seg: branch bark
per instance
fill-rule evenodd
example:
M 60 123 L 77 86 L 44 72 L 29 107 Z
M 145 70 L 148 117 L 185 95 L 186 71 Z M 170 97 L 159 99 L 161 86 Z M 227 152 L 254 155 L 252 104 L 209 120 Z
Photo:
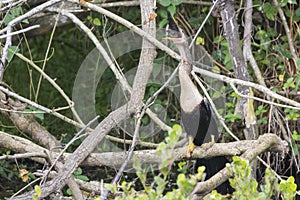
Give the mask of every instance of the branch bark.
M 109 114 L 109 116 L 104 119 L 90 134 L 75 151 L 67 160 L 64 165 L 62 169 L 55 178 L 47 183 L 41 187 L 42 191 L 42 198 L 46 197 L 51 193 L 57 190 L 59 190 L 65 185 L 65 181 L 69 179 L 72 175 L 72 174 L 83 160 L 92 152 L 97 145 L 113 127 L 128 117 L 133 113 L 137 112 L 141 105 L 144 96 L 145 88 L 149 75 L 152 69 L 153 68 L 147 69 L 151 63 L 148 62 L 151 61 L 146 59 L 139 64 L 139 69 L 135 78 L 134 84 L 133 91 L 130 102 Z M 151 57 L 149 58 L 154 59 L 155 55 L 151 51 L 153 52 L 153 46 L 148 42 L 144 41 L 143 45 L 147 55 L 143 54 L 144 57 L 148 57 L 150 52 Z M 19 199 L 25 199 L 33 193 L 33 191 L 25 194 L 17 197 Z M 150 29 L 155 35 L 155 28 L 154 31 Z M 150 11 L 147 11 L 150 17 Z
M 236 19 L 234 5 L 234 1 L 230 0 L 226 1 L 225 8 L 220 12 L 225 31 L 225 37 L 228 43 L 229 52 L 230 52 L 234 70 L 237 78 L 246 81 L 250 80 L 248 71 L 247 70 L 247 66 L 243 56 L 242 51 L 240 44 L 238 25 Z M 258 135 L 257 132 L 257 127 L 255 126 L 256 122 L 256 117 L 254 113 L 253 102 L 245 98 L 241 98 L 240 105 L 237 110 L 240 112 L 245 120 L 246 128 L 244 132 L 246 139 L 256 139 Z M 252 92 L 248 87 L 244 86 L 238 86 L 241 93 L 248 96 L 252 96 Z
M 41 147 L 26 139 L 16 136 L 11 135 L 3 132 L 0 132 L 2 139 L 0 143 L 0 146 L 12 150 L 12 151 L 24 154 L 23 158 L 29 157 L 33 160 L 40 163 L 45 163 L 44 157 L 47 157 L 50 153 L 46 148 Z M 220 156 L 224 155 L 227 156 L 231 156 L 240 155 L 246 151 L 250 149 L 254 149 L 256 144 L 256 140 L 242 140 L 244 141 L 239 141 L 227 143 L 216 143 L 212 145 L 208 148 L 204 147 L 196 147 L 193 153 L 191 158 L 207 158 Z M 82 162 L 80 166 L 109 166 L 114 168 L 121 166 L 124 162 L 126 158 L 126 152 L 106 152 L 102 153 L 92 153 Z M 152 149 L 153 150 L 140 150 L 134 151 L 134 155 L 136 156 L 136 160 L 142 164 L 152 164 L 159 163 L 160 158 L 156 154 L 156 150 Z M 273 144 L 270 148 L 272 152 L 287 153 L 287 143 L 279 139 L 279 137 L 273 134 L 266 134 L 263 136 L 269 140 L 272 138 L 277 138 L 278 142 Z M 185 153 L 186 147 L 175 148 L 176 161 L 187 159 Z M 1 156 L 0 159 L 9 159 L 13 157 L 23 157 L 19 154 L 8 156 Z M 69 158 L 73 154 L 69 153 L 65 153 L 62 155 L 62 159 L 65 160 Z M 51 152 L 51 156 L 55 159 L 59 153 L 55 152 Z

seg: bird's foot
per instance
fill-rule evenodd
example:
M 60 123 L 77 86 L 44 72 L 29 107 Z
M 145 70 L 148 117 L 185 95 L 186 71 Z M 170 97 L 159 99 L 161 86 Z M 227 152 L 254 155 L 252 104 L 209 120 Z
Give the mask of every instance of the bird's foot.
M 201 148 L 204 148 L 202 149 L 207 150 L 211 148 L 215 143 L 215 141 L 212 141 L 205 143 L 201 145 Z
M 189 138 L 189 143 L 186 150 L 186 157 L 190 158 L 192 155 L 193 150 L 197 147 L 196 146 L 193 142 L 193 139 L 191 138 Z

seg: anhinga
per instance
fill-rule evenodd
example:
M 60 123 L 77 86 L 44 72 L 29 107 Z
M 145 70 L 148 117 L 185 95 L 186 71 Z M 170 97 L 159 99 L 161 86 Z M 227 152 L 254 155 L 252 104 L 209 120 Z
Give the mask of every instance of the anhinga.
M 200 94 L 196 86 L 193 82 L 191 77 L 192 65 L 192 58 L 186 39 L 182 30 L 178 26 L 169 12 L 168 13 L 168 18 L 169 26 L 167 32 L 169 41 L 171 39 L 178 49 L 182 59 L 179 68 L 179 79 L 181 88 L 180 99 L 180 104 L 182 112 L 182 120 L 183 126 L 189 138 L 189 143 L 187 153 L 188 157 L 196 146 L 200 146 L 204 143 L 211 141 L 213 136 L 217 140 L 218 132 L 216 121 L 210 104 L 207 99 Z M 200 166 L 206 166 L 206 179 L 208 179 L 219 171 L 224 168 L 227 161 L 225 157 L 221 156 L 208 159 L 197 159 L 196 165 L 196 169 Z M 218 192 L 225 194 L 231 191 L 228 182 L 217 187 Z

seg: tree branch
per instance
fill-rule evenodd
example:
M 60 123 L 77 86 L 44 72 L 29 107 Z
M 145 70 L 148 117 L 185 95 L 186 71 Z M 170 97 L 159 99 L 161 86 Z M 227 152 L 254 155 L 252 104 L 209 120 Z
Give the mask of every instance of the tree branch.
M 210 146 L 210 148 L 202 147 L 196 147 L 193 153 L 191 158 L 206 158 L 220 156 L 224 155 L 227 156 L 231 156 L 240 155 L 246 151 L 255 148 L 255 144 L 256 140 L 242 140 L 244 141 L 239 141 L 227 143 L 216 143 Z M 32 161 L 33 160 L 40 163 L 45 163 L 44 157 L 46 157 L 51 153 L 46 149 L 41 147 L 26 139 L 17 136 L 13 136 L 3 132 L 0 132 L 2 140 L 1 139 L 0 146 L 5 148 L 10 149 L 15 152 L 21 153 L 21 155 L 36 156 L 41 158 L 31 157 Z M 81 164 L 81 166 L 104 166 L 117 167 L 121 166 L 124 162 L 126 158 L 126 152 L 105 152 L 101 153 L 91 153 Z M 136 157 L 136 161 L 142 164 L 154 164 L 159 163 L 160 158 L 156 154 L 156 150 L 137 150 L 133 152 Z M 281 141 L 273 144 L 270 151 L 283 153 L 287 152 L 287 143 L 279 139 Z M 175 148 L 176 161 L 187 159 L 185 153 L 186 147 Z M 73 155 L 70 153 L 63 153 L 62 157 L 64 161 Z M 279 137 L 273 134 L 265 134 L 267 138 Z M 60 154 L 56 152 L 51 152 L 52 157 L 55 158 Z M 9 159 L 11 156 L 2 156 L 0 159 Z M 129 165 L 131 165 L 133 161 L 129 161 Z M 14 156 L 19 157 L 19 154 Z
M 273 0 L 273 2 L 275 6 L 279 13 L 279 15 L 281 19 L 286 33 L 286 37 L 287 37 L 290 50 L 291 53 L 293 57 L 294 65 L 295 63 L 295 67 L 299 72 L 299 68 L 297 62 L 299 58 L 295 49 L 293 41 L 291 32 L 290 30 L 284 13 L 280 6 L 279 7 L 278 2 L 277 0 Z

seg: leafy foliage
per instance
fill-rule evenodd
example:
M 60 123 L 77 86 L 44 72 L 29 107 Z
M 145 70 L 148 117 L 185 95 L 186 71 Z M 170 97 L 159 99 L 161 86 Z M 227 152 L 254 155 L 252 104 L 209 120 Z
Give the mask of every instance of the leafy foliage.
M 160 159 L 159 166 L 159 170 L 160 174 L 154 177 L 154 184 L 148 185 L 146 184 L 147 176 L 147 172 L 143 171 L 142 167 L 139 162 L 134 161 L 134 167 L 136 170 L 136 174 L 144 187 L 144 191 L 137 193 L 132 186 L 132 183 L 122 182 L 120 188 L 123 192 L 123 197 L 118 197 L 115 199 L 121 200 L 125 199 L 136 200 L 143 199 L 148 200 L 158 200 L 162 198 L 165 192 L 166 186 L 168 182 L 167 179 L 174 161 L 176 155 L 175 155 L 173 150 L 176 144 L 179 139 L 182 132 L 180 125 L 174 125 L 172 131 L 169 132 L 167 137 L 165 138 L 165 142 L 161 142 L 157 148 L 157 154 Z M 171 200 L 182 200 L 187 199 L 188 195 L 192 192 L 197 181 L 197 180 L 201 180 L 205 169 L 204 167 L 199 167 L 197 175 L 190 175 L 188 176 L 184 173 L 178 174 L 176 182 L 178 188 L 173 190 L 166 193 L 166 197 Z M 106 187 L 110 189 L 111 192 L 117 193 L 118 190 L 116 185 L 106 185 Z M 185 164 L 183 163 L 179 163 L 179 168 L 182 169 Z
M 233 199 L 240 200 L 259 200 L 274 199 L 275 195 L 279 192 L 284 196 L 284 199 L 290 200 L 294 198 L 296 194 L 296 190 L 297 186 L 294 182 L 295 182 L 294 177 L 290 176 L 287 180 L 283 180 L 279 183 L 273 172 L 267 168 L 265 171 L 264 182 L 260 186 L 255 179 L 251 177 L 251 168 L 248 161 L 234 155 L 232 164 L 227 166 L 233 178 L 229 179 L 230 184 L 235 190 L 230 198 L 219 194 L 214 190 L 210 195 L 211 198 L 219 200 Z
M 300 59 L 294 61 L 290 49 L 289 42 L 293 43 L 299 53 L 299 33 L 300 9 L 296 0 L 283 0 L 279 2 L 289 25 L 292 42 L 288 39 L 277 9 L 271 1 L 253 0 L 253 34 L 251 46 L 253 55 L 257 63 L 257 68 L 262 74 L 267 87 L 284 96 L 299 102 L 300 70 Z M 61 29 L 57 29 L 51 45 L 51 55 L 44 59 L 46 49 L 49 44 L 50 33 L 26 39 L 26 35 L 20 35 L 21 40 L 15 39 L 9 49 L 7 58 L 8 64 L 5 70 L 4 81 L 9 85 L 19 94 L 31 100 L 35 99 L 37 85 L 40 74 L 35 71 L 26 63 L 17 57 L 14 53 L 18 52 L 29 58 L 40 67 L 46 59 L 46 73 L 53 77 L 66 93 L 70 96 L 72 92 L 73 83 L 80 64 L 86 55 L 94 46 L 84 33 L 72 24 Z M 275 116 L 274 111 L 278 112 L 288 129 L 291 150 L 294 152 L 293 157 L 277 163 L 275 168 L 281 173 L 288 171 L 293 172 L 290 168 L 300 163 L 293 162 L 299 160 L 300 137 L 299 120 L 300 115 L 297 109 L 275 107 L 259 102 L 255 102 L 256 115 L 260 133 L 268 131 L 280 136 L 284 135 L 286 131 Z M 179 26 L 186 29 L 185 32 L 193 35 L 199 27 L 209 10 L 209 6 L 202 5 L 198 6 L 183 4 L 182 0 L 161 0 L 153 12 L 157 12 L 158 16 L 157 20 L 160 28 L 165 28 L 167 21 L 166 9 L 179 19 Z M 222 35 L 219 21 L 211 16 L 197 39 L 197 44 L 205 45 L 207 50 L 213 57 L 221 74 L 234 77 L 231 56 L 228 49 L 228 43 Z M 147 182 L 147 174 L 136 164 L 137 175 L 145 190 L 140 198 L 152 199 L 159 198 L 166 193 L 166 183 L 172 169 L 173 160 L 172 143 L 178 137 L 169 133 L 168 140 L 159 147 L 158 154 L 164 158 L 159 166 L 161 175 L 154 178 L 155 186 L 149 186 Z M 71 139 L 75 131 L 74 127 L 50 115 L 42 114 L 36 108 L 28 107 L 25 112 L 34 112 L 33 116 L 50 132 L 64 143 Z M 129 29 L 104 17 L 98 13 L 90 11 L 82 16 L 84 22 L 99 39 L 103 40 L 103 34 L 109 36 Z M 240 175 L 240 180 L 232 180 L 236 187 L 240 187 L 241 193 L 253 192 L 253 196 L 248 198 L 258 198 L 267 197 L 277 183 L 273 185 L 270 172 L 266 171 L 266 176 L 270 176 L 265 182 L 260 193 L 256 191 L 262 188 L 254 181 L 250 181 L 248 185 L 243 185 L 243 179 L 248 177 L 249 171 L 241 172 L 248 165 L 240 161 L 236 161 L 236 173 Z M 112 88 L 116 80 L 112 72 L 108 70 L 99 84 L 96 95 L 96 109 L 103 119 L 111 110 L 109 102 Z M 194 183 L 200 177 L 187 176 L 187 164 L 183 162 L 178 164 L 179 175 L 174 179 L 177 189 L 166 194 L 185 198 Z M 37 103 L 50 108 L 65 106 L 65 101 L 51 85 L 43 80 Z M 226 114 L 222 115 L 230 127 L 243 124 L 242 115 L 236 114 L 236 106 L 239 98 L 230 87 L 226 85 Z M 19 176 L 19 170 L 14 162 L 0 160 L 0 178 L 6 183 L 12 182 L 13 188 L 18 183 L 23 184 Z M 178 103 L 170 102 L 168 94 L 161 98 L 157 98 L 154 103 L 168 109 L 168 115 L 164 119 L 169 125 L 179 121 Z M 109 9 L 120 16 L 140 26 L 140 7 L 118 7 Z M 5 27 L 8 23 L 26 12 L 29 5 L 15 7 L 6 12 L 1 13 L 2 20 L 1 29 Z M 281 189 L 276 186 L 275 192 L 281 191 L 285 199 L 293 198 L 294 181 L 291 177 L 280 184 Z M 120 63 L 121 69 L 125 72 L 138 63 L 139 51 L 131 53 L 130 58 L 123 58 L 116 60 Z M 10 120 L 1 116 L 1 130 L 11 134 L 25 136 L 22 132 L 12 124 Z M 167 63 L 168 58 L 159 50 L 157 62 L 153 73 L 157 75 L 163 73 L 160 67 Z M 131 192 L 135 189 L 133 184 L 124 182 L 121 186 L 121 191 L 127 191 L 126 195 L 138 198 Z M 29 165 L 27 161 L 19 160 L 21 169 L 35 168 L 38 164 Z M 80 170 L 73 174 L 77 178 L 88 181 L 88 179 Z M 158 86 L 149 86 L 146 97 L 150 96 L 157 90 Z M 252 82 L 257 82 L 257 78 L 249 65 L 249 70 Z M 65 116 L 72 117 L 70 110 L 60 111 Z M 265 94 L 254 91 L 256 97 L 265 98 Z M 241 14 L 237 13 L 238 24 L 243 24 Z M 1 149 L 1 155 L 12 154 L 6 149 Z M 143 117 L 143 124 L 149 123 L 149 117 Z M 242 137 L 241 128 L 233 130 Z M 239 29 L 241 39 L 244 27 L 240 25 Z M 224 197 L 213 191 L 216 199 Z M 20 25 L 21 26 L 29 22 L 26 18 Z M 2 46 L 1 51 L 6 41 L 1 39 Z M 70 151 L 74 149 L 79 144 L 74 144 Z M 244 191 L 247 186 L 252 191 Z M 98 4 L 105 1 L 97 0 Z M 178 64 L 173 61 L 172 66 Z
M 170 172 L 171 166 L 174 160 L 174 153 L 172 156 L 172 150 L 177 142 L 181 132 L 180 126 L 174 124 L 173 130 L 169 132 L 169 135 L 164 142 L 157 147 L 157 154 L 161 160 L 159 170 L 160 174 L 156 175 L 153 180 L 155 184 L 147 185 L 147 172 L 143 171 L 142 167 L 139 162 L 134 161 L 134 167 L 136 170 L 136 174 L 143 185 L 144 189 L 145 190 L 137 192 L 133 187 L 132 182 L 125 182 L 124 180 L 119 188 L 123 192 L 121 197 L 117 197 L 114 199 L 121 200 L 129 199 L 132 200 L 138 200 L 143 199 L 147 200 L 156 199 L 161 199 L 164 193 L 167 199 L 172 200 L 184 200 L 189 199 L 189 196 L 193 190 L 197 182 L 201 180 L 205 169 L 203 166 L 198 168 L 198 173 L 194 175 L 186 175 L 186 173 L 180 173 L 177 175 L 176 186 L 172 191 L 165 192 L 167 182 L 166 180 Z M 294 177 L 290 176 L 287 180 L 283 180 L 279 183 L 273 172 L 268 167 L 265 171 L 264 182 L 260 186 L 257 181 L 251 176 L 251 168 L 248 161 L 234 155 L 232 164 L 227 164 L 227 167 L 231 174 L 232 178 L 229 179 L 230 184 L 235 191 L 234 191 L 232 195 L 221 195 L 214 189 L 207 197 L 208 199 L 223 200 L 231 199 L 242 200 L 262 200 L 271 199 L 280 192 L 284 197 L 284 199 L 291 200 L 295 197 L 297 186 Z M 105 186 L 110 189 L 110 191 L 116 194 L 119 191 L 117 185 L 111 185 L 109 184 Z M 179 163 L 178 166 L 180 172 L 182 170 L 186 163 Z

